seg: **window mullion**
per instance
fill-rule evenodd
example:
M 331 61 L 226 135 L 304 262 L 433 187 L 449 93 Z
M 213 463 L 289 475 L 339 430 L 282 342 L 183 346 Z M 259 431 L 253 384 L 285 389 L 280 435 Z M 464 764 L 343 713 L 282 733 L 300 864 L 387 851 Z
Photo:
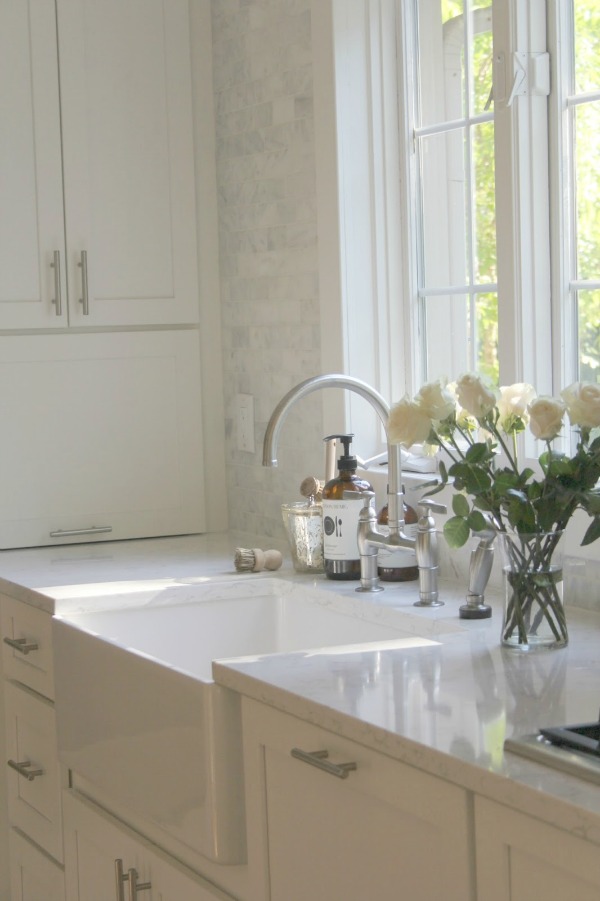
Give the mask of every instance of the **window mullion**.
M 552 182 L 556 186 L 550 197 L 552 221 L 554 225 L 551 237 L 552 247 L 553 318 L 554 338 L 553 364 L 557 379 L 555 390 L 573 381 L 576 377 L 577 345 L 577 328 L 576 301 L 570 281 L 574 270 L 576 224 L 571 194 L 574 184 L 573 141 L 572 118 L 575 111 L 562 101 L 575 91 L 572 54 L 556 52 L 552 61 L 552 79 L 553 89 L 550 101 L 550 153 Z M 553 0 L 549 5 L 549 38 L 553 47 L 573 46 L 573 25 L 571 4 L 558 0 Z
M 526 92 L 513 95 L 513 61 L 518 53 L 530 59 L 532 55 L 546 52 L 545 0 L 531 0 L 526 4 L 513 0 L 497 0 L 494 4 L 494 75 L 497 237 L 498 246 L 499 324 L 499 355 L 501 383 L 524 381 L 534 384 L 539 393 L 552 393 L 552 379 L 550 298 L 551 294 L 549 229 L 548 160 L 545 150 L 548 130 L 547 97 L 528 86 Z

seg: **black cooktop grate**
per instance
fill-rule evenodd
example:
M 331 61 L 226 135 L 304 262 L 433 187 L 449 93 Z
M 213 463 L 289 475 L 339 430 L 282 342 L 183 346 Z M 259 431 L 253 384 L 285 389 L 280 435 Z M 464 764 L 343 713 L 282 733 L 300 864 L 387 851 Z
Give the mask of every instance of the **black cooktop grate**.
M 560 727 L 542 728 L 538 731 L 543 737 L 554 745 L 570 748 L 589 754 L 600 755 L 600 722 Z

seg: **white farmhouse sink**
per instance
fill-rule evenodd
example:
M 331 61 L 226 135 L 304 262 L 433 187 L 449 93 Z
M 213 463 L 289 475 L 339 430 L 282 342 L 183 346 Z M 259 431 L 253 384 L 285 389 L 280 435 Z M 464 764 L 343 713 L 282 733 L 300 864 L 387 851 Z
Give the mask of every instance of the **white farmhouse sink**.
M 395 625 L 377 622 L 377 608 L 370 603 L 298 586 L 282 579 L 245 579 L 226 582 L 176 586 L 138 597 L 138 606 L 56 616 L 53 622 L 59 755 L 68 767 L 127 808 L 148 819 L 196 851 L 222 863 L 244 862 L 245 854 L 239 696 L 213 682 L 211 671 L 212 660 L 387 641 L 414 644 L 415 636 Z

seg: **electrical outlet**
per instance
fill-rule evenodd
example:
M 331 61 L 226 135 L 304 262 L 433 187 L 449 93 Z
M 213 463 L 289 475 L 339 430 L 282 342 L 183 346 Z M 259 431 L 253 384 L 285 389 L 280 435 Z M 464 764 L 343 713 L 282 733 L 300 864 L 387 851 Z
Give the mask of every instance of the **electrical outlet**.
M 252 395 L 242 394 L 237 394 L 237 444 L 238 450 L 250 453 L 255 453 L 254 414 L 254 400 Z

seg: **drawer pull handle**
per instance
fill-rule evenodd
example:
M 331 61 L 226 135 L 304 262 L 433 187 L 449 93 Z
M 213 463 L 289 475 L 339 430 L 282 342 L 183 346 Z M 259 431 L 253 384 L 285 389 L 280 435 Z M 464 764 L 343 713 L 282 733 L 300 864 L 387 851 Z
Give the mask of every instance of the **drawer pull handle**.
M 69 537 L 86 535 L 90 535 L 102 533 L 108 533 L 112 531 L 112 526 L 93 526 L 93 527 L 77 529 L 51 531 L 49 534 L 50 537 L 55 538 Z
M 129 886 L 129 901 L 137 901 L 138 893 L 140 891 L 151 889 L 151 882 L 138 883 L 138 874 L 136 868 L 130 868 L 128 872 Z
M 356 762 L 351 762 L 336 764 L 328 760 L 329 752 L 326 750 L 322 750 L 310 752 L 305 751 L 299 748 L 293 748 L 291 751 L 291 756 L 302 761 L 318 768 L 330 774 L 343 779 L 347 778 L 350 771 L 356 770 L 357 766 Z
M 15 770 L 29 781 L 33 781 L 36 777 L 44 775 L 44 770 L 39 768 L 37 769 L 30 769 L 33 765 L 31 761 L 24 761 L 18 762 L 10 759 L 7 761 L 8 766 Z
M 29 652 L 38 650 L 39 646 L 37 642 L 29 640 L 25 638 L 13 639 L 14 638 L 4 637 L 4 642 L 10 647 L 26 656 Z

